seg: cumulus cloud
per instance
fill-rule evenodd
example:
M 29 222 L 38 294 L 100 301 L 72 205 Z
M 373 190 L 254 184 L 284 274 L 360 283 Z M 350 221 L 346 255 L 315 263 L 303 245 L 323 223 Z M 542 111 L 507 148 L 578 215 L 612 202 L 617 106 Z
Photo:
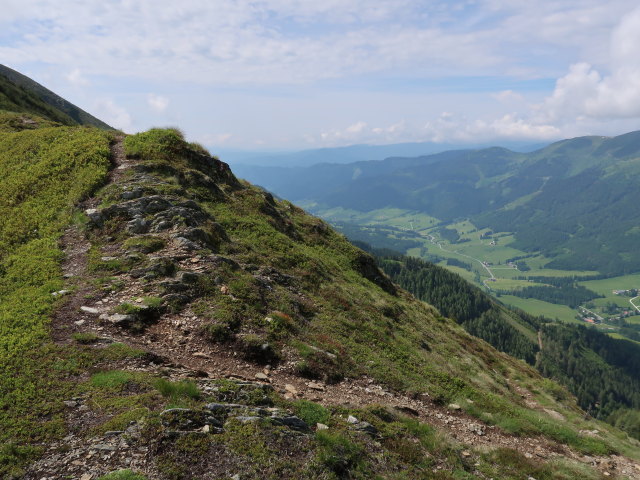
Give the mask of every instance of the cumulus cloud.
M 147 103 L 155 112 L 160 113 L 164 112 L 167 108 L 169 104 L 169 99 L 166 97 L 158 95 L 152 93 L 147 96 Z
M 640 57 L 637 52 L 637 47 L 640 43 L 640 8 L 624 16 L 618 27 L 612 33 L 610 45 L 610 74 L 602 74 L 589 63 L 583 62 L 572 65 L 566 75 L 557 80 L 554 91 L 539 108 L 541 118 L 547 121 L 564 121 L 568 119 L 586 117 L 602 119 L 640 117 Z
M 403 135 L 409 133 L 405 131 L 405 122 L 401 121 L 397 123 L 382 127 L 372 127 L 363 121 L 359 121 L 342 129 L 332 129 L 321 133 L 318 138 L 312 135 L 307 135 L 306 139 L 309 144 L 321 143 L 324 145 L 335 145 L 359 143 L 368 143 L 375 144 L 392 143 L 402 141 Z

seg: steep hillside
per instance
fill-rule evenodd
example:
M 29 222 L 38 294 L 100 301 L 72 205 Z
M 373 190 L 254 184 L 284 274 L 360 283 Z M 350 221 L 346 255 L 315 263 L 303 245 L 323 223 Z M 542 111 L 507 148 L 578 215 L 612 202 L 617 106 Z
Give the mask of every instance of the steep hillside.
M 610 453 L 637 454 L 637 444 L 608 426 L 586 419 L 565 390 L 541 377 L 532 369 L 467 334 L 454 323 L 392 284 L 376 267 L 373 259 L 330 229 L 325 223 L 236 179 L 226 166 L 173 130 L 154 130 L 119 140 L 93 130 L 44 129 L 3 135 L 3 170 L 16 171 L 15 191 L 2 188 L 8 221 L 2 225 L 2 304 L 13 308 L 3 313 L 3 339 L 10 369 L 2 382 L 2 474 L 21 477 L 19 466 L 40 457 L 22 476 L 28 478 L 98 475 L 127 468 L 151 478 L 379 478 L 576 478 L 600 478 L 601 472 L 633 478 L 635 463 Z M 83 198 L 84 215 L 78 215 L 61 239 L 62 257 L 54 244 L 68 218 L 69 205 Z M 58 176 L 32 175 L 20 167 L 28 150 L 38 171 L 56 172 L 76 188 L 58 183 Z M 113 167 L 106 185 L 93 197 L 86 197 L 105 172 L 106 147 L 110 141 Z M 39 226 L 22 225 L 27 214 L 13 217 L 15 204 L 41 212 Z M 83 142 L 87 134 L 99 149 L 93 155 Z M 40 188 L 23 183 L 40 178 Z
M 33 114 L 48 120 L 61 123 L 65 125 L 89 125 L 104 129 L 112 129 L 107 124 L 96 118 L 29 78 L 5 66 L 0 64 L 0 110 L 12 112 Z
M 419 298 L 435 306 L 445 315 L 455 320 L 470 333 L 485 340 L 498 349 L 535 366 L 539 371 L 566 386 L 577 397 L 579 405 L 593 416 L 620 426 L 640 440 L 640 344 L 622 339 L 614 339 L 603 333 L 586 327 L 556 323 L 544 318 L 531 316 L 522 311 L 508 308 L 445 268 L 414 258 L 400 255 L 390 251 L 370 249 L 376 256 L 378 264 L 393 280 Z

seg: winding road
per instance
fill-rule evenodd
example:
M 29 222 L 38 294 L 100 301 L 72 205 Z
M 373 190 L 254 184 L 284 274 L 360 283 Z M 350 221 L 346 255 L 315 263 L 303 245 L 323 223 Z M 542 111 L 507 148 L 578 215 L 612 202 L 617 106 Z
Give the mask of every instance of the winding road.
M 491 269 L 481 260 L 471 256 L 455 251 L 449 250 L 443 247 L 441 242 L 437 241 L 436 237 L 430 234 L 424 234 L 417 232 L 422 236 L 428 238 L 432 244 L 436 245 L 443 251 L 464 257 L 468 258 L 479 263 L 488 273 L 490 277 L 488 280 L 491 281 L 495 281 L 496 279 Z M 488 289 L 491 290 L 491 287 L 487 284 L 487 280 L 482 280 L 483 285 Z M 502 269 L 517 269 L 517 267 L 502 267 Z
M 640 298 L 640 295 L 630 299 L 629 302 L 639 313 L 640 311 L 640 307 L 637 306 L 633 301 L 639 298 Z

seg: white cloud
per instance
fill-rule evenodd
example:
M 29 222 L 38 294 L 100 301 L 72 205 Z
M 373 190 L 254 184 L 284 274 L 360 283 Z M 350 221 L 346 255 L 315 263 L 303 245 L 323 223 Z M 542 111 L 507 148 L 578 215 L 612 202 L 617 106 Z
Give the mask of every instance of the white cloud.
M 13 40 L 0 46 L 0 55 L 7 63 L 42 62 L 67 66 L 79 65 L 90 75 L 132 76 L 149 79 L 185 80 L 217 85 L 299 83 L 384 71 L 409 70 L 426 77 L 448 74 L 495 74 L 518 70 L 535 76 L 556 69 L 554 57 L 558 50 L 596 51 L 606 38 L 606 32 L 623 8 L 628 8 L 628 0 L 611 0 L 604 5 L 600 0 L 564 1 L 540 0 L 536 2 L 485 0 L 465 2 L 406 0 L 327 0 L 323 2 L 296 0 L 216 1 L 188 0 L 178 3 L 167 0 L 156 0 L 87 2 L 82 0 L 7 0 L 0 23 L 0 29 L 13 35 Z M 523 69 L 528 57 L 545 55 L 546 63 Z
M 230 133 L 206 133 L 196 137 L 196 140 L 206 145 L 217 146 L 224 144 L 230 140 L 234 136 Z
M 589 63 L 578 63 L 571 66 L 568 73 L 557 81 L 554 91 L 539 108 L 541 118 L 550 121 L 569 121 L 575 118 L 585 117 L 602 119 L 640 117 L 640 57 L 636 49 L 640 42 L 640 8 L 624 17 L 611 36 L 610 49 L 611 66 L 609 74 L 602 74 Z
M 130 131 L 133 125 L 132 117 L 131 116 L 126 109 L 118 105 L 111 99 L 105 98 L 107 99 L 101 99 L 97 101 L 93 110 L 96 112 L 96 116 L 115 128 L 120 129 L 126 132 Z
M 76 86 L 86 86 L 91 83 L 83 76 L 79 68 L 75 68 L 66 75 L 67 80 L 72 84 Z
M 492 95 L 495 99 L 502 103 L 508 104 L 516 102 L 520 102 L 524 100 L 524 96 L 511 90 L 504 90 L 499 92 Z
M 169 104 L 169 99 L 166 97 L 158 95 L 152 93 L 147 96 L 147 103 L 155 112 L 160 113 L 164 112 L 167 108 Z
M 320 143 L 326 146 L 360 143 L 378 144 L 391 143 L 401 141 L 405 133 L 405 122 L 403 121 L 384 127 L 372 127 L 363 121 L 359 121 L 343 129 L 331 129 L 320 134 L 318 139 L 312 135 L 304 135 L 307 143 L 315 144 Z

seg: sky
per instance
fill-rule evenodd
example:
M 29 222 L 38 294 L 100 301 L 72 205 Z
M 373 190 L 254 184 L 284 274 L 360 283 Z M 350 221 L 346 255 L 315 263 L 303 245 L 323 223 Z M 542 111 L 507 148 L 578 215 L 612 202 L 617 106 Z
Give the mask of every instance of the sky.
M 426 141 L 456 143 L 494 142 L 520 140 L 547 141 L 584 135 L 614 135 L 640 129 L 640 12 L 639 3 L 628 0 L 329 0 L 318 1 L 302 0 L 3 0 L 0 21 L 0 62 L 30 77 L 113 126 L 132 133 L 156 126 L 179 126 L 190 140 L 201 142 L 211 149 L 288 150 L 363 144 L 383 144 Z

